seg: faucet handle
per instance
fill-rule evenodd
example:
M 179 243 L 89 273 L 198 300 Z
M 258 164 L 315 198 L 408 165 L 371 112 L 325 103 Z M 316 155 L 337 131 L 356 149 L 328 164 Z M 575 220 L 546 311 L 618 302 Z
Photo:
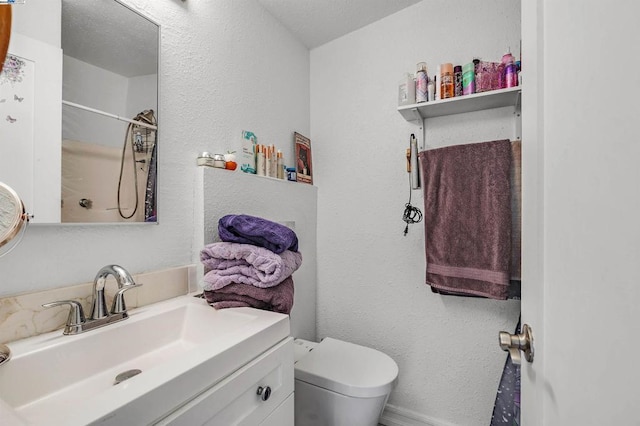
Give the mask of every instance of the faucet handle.
M 127 310 L 124 297 L 124 293 L 129 290 L 134 288 L 141 287 L 143 284 L 131 284 L 125 286 L 117 291 L 114 297 L 110 314 L 118 314 L 122 313 L 126 317 Z
M 82 306 L 79 302 L 71 300 L 66 300 L 62 301 L 55 301 L 50 303 L 46 303 L 41 306 L 47 308 L 65 305 L 69 305 L 70 307 L 69 313 L 65 327 L 64 334 L 71 334 L 73 329 L 75 329 L 79 327 L 86 322 L 86 320 Z

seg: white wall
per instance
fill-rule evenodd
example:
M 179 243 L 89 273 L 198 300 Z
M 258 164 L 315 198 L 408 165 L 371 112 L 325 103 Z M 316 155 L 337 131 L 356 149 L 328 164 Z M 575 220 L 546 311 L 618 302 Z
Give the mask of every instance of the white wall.
M 156 98 L 158 89 L 158 79 L 156 74 L 152 74 L 148 75 L 145 75 L 128 78 L 128 89 L 127 98 L 126 117 L 131 118 L 135 117 L 138 113 L 148 109 L 154 109 L 156 113 L 156 120 L 157 118 L 157 106 L 150 103 L 148 101 Z
M 194 247 L 193 186 L 197 153 L 239 146 L 241 130 L 247 128 L 257 133 L 265 143 L 277 143 L 283 147 L 291 145 L 293 130 L 309 133 L 309 54 L 306 48 L 291 35 L 253 0 L 226 0 L 213 2 L 132 0 L 125 2 L 161 24 L 159 165 L 159 225 L 30 226 L 20 247 L 0 260 L 1 296 L 91 281 L 100 267 L 110 263 L 120 264 L 135 273 L 191 263 L 194 252 L 201 247 Z M 27 5 L 32 8 L 47 7 L 50 0 L 30 0 Z M 56 19 L 54 14 L 41 13 L 41 19 Z M 291 149 L 284 153 L 292 158 Z
M 129 82 L 128 78 L 65 55 L 63 62 L 63 100 L 94 108 L 106 112 L 122 116 L 126 116 Z M 122 147 L 124 137 L 127 127 L 127 123 L 115 119 L 68 106 L 63 106 L 63 114 L 62 133 L 63 139 L 94 143 L 112 147 Z
M 157 75 L 147 75 L 129 78 L 65 55 L 63 65 L 63 100 L 94 108 L 109 113 L 132 119 L 140 112 L 146 109 L 157 109 L 156 101 L 157 97 Z M 63 106 L 63 139 L 95 143 L 106 146 L 122 148 L 123 139 L 127 131 L 128 123 L 73 107 L 69 106 Z
M 218 234 L 218 222 L 221 217 L 228 214 L 246 214 L 258 216 L 286 225 L 295 230 L 299 240 L 299 249 L 303 257 L 302 265 L 293 275 L 295 289 L 294 304 L 291 314 L 291 332 L 293 336 L 310 340 L 316 340 L 317 234 L 317 187 L 306 184 L 260 177 L 243 173 L 238 170 L 234 172 L 202 166 L 197 174 L 195 188 L 198 193 L 194 209 L 196 228 L 194 239 L 198 248 L 207 244 L 220 241 Z M 199 250 L 194 253 L 194 264 L 199 262 Z M 204 268 L 199 267 L 200 277 Z M 203 286 L 203 279 L 198 284 Z
M 505 356 L 497 345 L 497 333 L 501 330 L 512 330 L 517 322 L 519 302 L 447 297 L 434 294 L 425 283 L 424 229 L 422 224 L 411 225 L 407 237 L 403 236 L 402 214 L 409 195 L 405 155 L 410 133 L 418 131 L 417 127 L 404 121 L 397 111 L 397 85 L 402 73 L 414 71 L 417 62 L 426 61 L 433 76 L 437 64 L 447 62 L 462 64 L 477 56 L 486 60 L 499 60 L 508 48 L 519 57 L 520 23 L 520 4 L 511 0 L 472 2 L 461 0 L 425 1 L 311 51 L 311 133 L 315 170 L 314 182 L 319 186 L 318 214 L 318 337 L 332 336 L 380 349 L 390 355 L 400 365 L 399 383 L 388 401 L 426 424 L 488 425 Z M 514 129 L 512 108 L 428 120 L 427 143 L 430 147 L 512 137 Z M 423 200 L 420 191 L 413 191 L 412 204 L 422 208 Z

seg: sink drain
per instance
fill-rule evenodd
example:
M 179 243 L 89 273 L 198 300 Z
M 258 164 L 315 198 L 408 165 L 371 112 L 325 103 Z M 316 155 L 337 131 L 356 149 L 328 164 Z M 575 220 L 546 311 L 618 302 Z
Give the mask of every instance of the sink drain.
M 121 373 L 116 376 L 115 380 L 114 385 L 116 385 L 141 373 L 142 371 L 138 369 L 132 369 Z

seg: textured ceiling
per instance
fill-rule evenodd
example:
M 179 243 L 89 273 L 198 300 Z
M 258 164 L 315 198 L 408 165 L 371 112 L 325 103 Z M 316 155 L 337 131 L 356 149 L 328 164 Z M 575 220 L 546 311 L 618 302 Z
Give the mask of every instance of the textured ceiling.
M 62 43 L 64 54 L 127 77 L 157 73 L 158 34 L 157 26 L 124 6 L 114 1 L 80 0 L 62 0 Z M 416 3 L 422 0 L 258 0 L 258 2 L 310 49 L 321 45 L 367 25 Z
M 116 73 L 126 77 L 132 77 L 157 73 L 158 47 L 158 26 L 117 2 L 113 1 L 79 0 L 62 0 L 62 46 L 64 54 L 96 66 Z
M 266 9 L 310 49 L 321 45 L 383 18 L 409 6 L 417 3 L 422 0 L 257 0 Z

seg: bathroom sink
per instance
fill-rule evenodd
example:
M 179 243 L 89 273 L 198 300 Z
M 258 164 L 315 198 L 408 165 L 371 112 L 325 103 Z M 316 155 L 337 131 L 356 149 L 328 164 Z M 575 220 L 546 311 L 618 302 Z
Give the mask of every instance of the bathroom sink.
M 8 344 L 12 353 L 11 360 L 0 367 L 0 424 L 5 425 L 84 425 L 93 423 L 103 425 L 149 424 L 165 416 L 172 410 L 217 383 L 253 358 L 289 335 L 289 316 L 248 308 L 215 310 L 202 299 L 184 296 L 129 311 L 129 319 L 78 335 L 66 336 L 60 330 Z

